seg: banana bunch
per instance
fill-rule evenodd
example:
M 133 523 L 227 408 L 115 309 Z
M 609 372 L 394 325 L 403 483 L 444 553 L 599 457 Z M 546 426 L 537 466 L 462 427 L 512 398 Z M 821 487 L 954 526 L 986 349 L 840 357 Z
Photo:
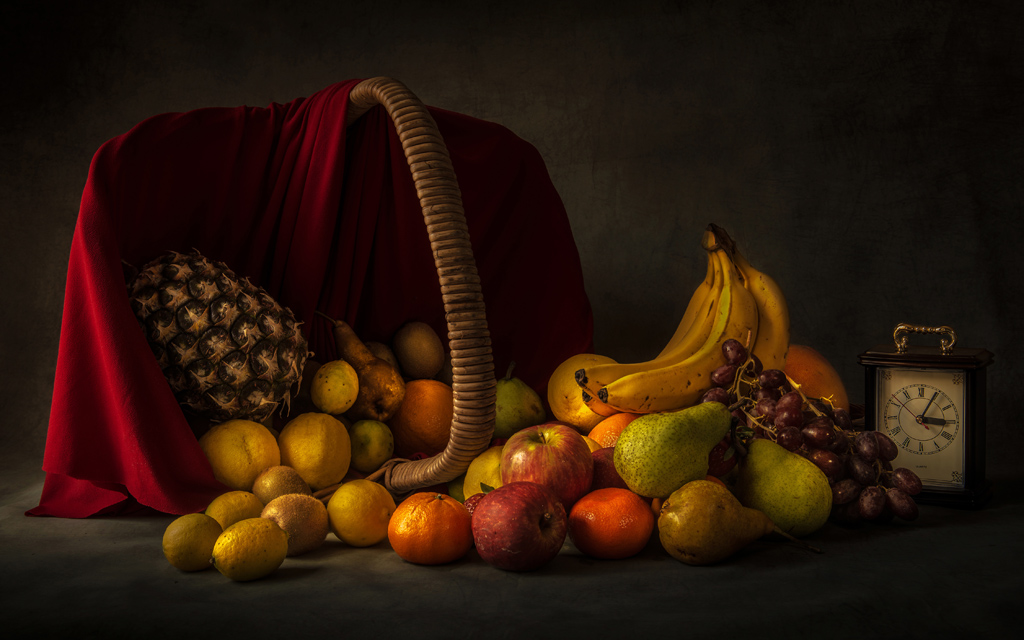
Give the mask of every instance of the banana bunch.
M 697 404 L 703 394 L 711 385 L 711 374 L 726 362 L 721 345 L 730 339 L 736 339 L 760 360 L 764 368 L 783 368 L 789 344 L 789 315 L 787 303 L 777 283 L 768 275 L 755 269 L 739 251 L 724 229 L 710 223 L 700 242 L 708 257 L 707 275 L 693 293 L 678 327 L 660 353 L 652 360 L 633 363 L 602 364 L 577 370 L 575 376 L 585 403 L 593 410 L 604 415 L 614 412 L 650 413 L 680 409 Z

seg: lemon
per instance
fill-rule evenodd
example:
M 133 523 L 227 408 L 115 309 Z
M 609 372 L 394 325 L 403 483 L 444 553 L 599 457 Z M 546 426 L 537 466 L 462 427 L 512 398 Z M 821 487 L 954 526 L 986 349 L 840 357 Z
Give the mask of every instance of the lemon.
M 601 444 L 592 438 L 588 437 L 589 436 L 584 436 L 584 440 L 591 452 L 593 452 L 601 448 L 602 448 Z
M 351 458 L 351 444 L 348 432 L 344 424 L 332 416 L 325 413 L 310 412 L 302 414 L 291 420 L 283 427 L 279 437 L 279 442 L 281 453 L 281 464 L 294 468 L 314 492 L 340 482 L 349 470 Z
M 341 540 L 350 546 L 359 547 L 372 546 L 387 538 L 388 523 L 396 507 L 393 497 L 382 485 L 369 480 L 357 479 L 344 484 L 335 491 L 328 503 L 327 507 L 331 530 Z
M 359 385 L 356 371 L 346 360 L 335 360 L 326 363 L 318 369 L 313 379 L 311 387 L 311 398 L 314 405 L 321 411 L 328 414 L 342 414 L 352 406 L 357 398 Z
M 488 485 L 492 490 L 502 486 L 500 471 L 500 461 L 503 447 L 499 445 L 489 448 L 474 458 L 467 469 L 463 487 L 463 496 L 469 499 L 473 494 L 489 491 L 481 485 Z
M 264 577 L 277 569 L 283 562 L 287 555 L 288 547 L 288 537 L 284 530 L 275 522 L 267 518 L 256 517 L 240 521 L 225 529 L 216 540 L 212 554 L 214 567 L 226 577 L 236 581 L 248 581 Z
M 265 468 L 281 464 L 280 452 L 278 444 L 270 430 L 260 423 L 242 419 L 234 419 L 214 426 L 199 439 L 199 443 L 211 465 L 215 478 L 232 489 L 250 491 L 256 478 Z
M 214 518 L 202 513 L 193 513 L 176 518 L 165 530 L 162 541 L 163 553 L 171 565 L 182 571 L 196 571 L 205 569 L 211 566 L 212 553 L 216 541 L 222 531 L 222 527 Z
M 207 507 L 205 514 L 216 520 L 220 525 L 224 529 L 243 519 L 258 517 L 263 509 L 264 505 L 255 494 L 245 491 L 230 491 L 215 498 Z
M 366 419 L 355 422 L 349 430 L 351 441 L 351 466 L 362 473 L 369 474 L 380 468 L 383 463 L 392 457 L 394 449 L 394 438 L 390 429 L 385 423 L 375 420 Z
M 329 530 L 327 507 L 318 499 L 308 494 L 287 494 L 278 497 L 269 502 L 261 513 L 261 517 L 275 521 L 288 535 L 288 556 L 296 556 L 318 549 L 325 540 Z

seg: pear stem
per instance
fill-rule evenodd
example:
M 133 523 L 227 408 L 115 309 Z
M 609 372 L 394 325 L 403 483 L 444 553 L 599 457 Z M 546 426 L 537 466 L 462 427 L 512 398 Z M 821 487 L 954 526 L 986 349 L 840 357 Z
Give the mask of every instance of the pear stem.
M 318 310 L 314 310 L 314 313 L 321 316 L 329 321 L 333 324 L 336 324 L 336 320 L 332 318 L 326 314 Z
M 506 373 L 505 380 L 511 380 L 512 376 L 512 373 L 515 366 L 515 361 L 511 361 L 508 368 Z
M 822 553 L 822 551 L 818 548 L 797 538 L 775 526 L 773 532 L 782 536 L 799 546 L 816 553 Z
M 737 435 L 738 421 L 733 420 L 730 429 L 730 441 L 740 459 L 747 457 L 747 450 L 742 441 Z

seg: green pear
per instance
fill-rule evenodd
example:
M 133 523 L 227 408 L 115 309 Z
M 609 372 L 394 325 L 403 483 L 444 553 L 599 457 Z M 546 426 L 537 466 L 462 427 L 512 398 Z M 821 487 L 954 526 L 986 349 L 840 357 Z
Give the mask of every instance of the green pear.
M 684 485 L 672 493 L 662 504 L 658 520 L 658 530 L 661 544 L 669 554 L 678 560 L 691 565 L 706 565 L 716 563 L 727 558 L 754 541 L 776 530 L 776 526 L 763 512 L 743 506 L 724 485 L 706 480 L 695 480 Z
M 540 424 L 546 421 L 546 413 L 539 394 L 520 379 L 513 377 L 512 373 L 515 363 L 511 362 L 505 377 L 496 382 L 496 392 L 495 423 L 493 433 L 493 438 L 507 438 L 522 429 Z
M 832 504 L 832 491 L 826 476 L 813 462 L 767 439 L 754 439 L 748 444 L 746 456 L 740 461 L 735 488 L 735 495 L 744 506 L 763 511 L 782 531 L 797 537 L 807 536 L 822 527 L 828 519 Z
M 616 442 L 613 458 L 615 468 L 630 489 L 642 496 L 650 498 L 664 498 L 688 482 L 706 477 L 709 468 L 708 459 L 711 449 L 727 435 L 730 429 L 732 416 L 727 407 L 719 402 L 706 402 L 678 411 L 651 413 L 640 416 L 627 425 Z

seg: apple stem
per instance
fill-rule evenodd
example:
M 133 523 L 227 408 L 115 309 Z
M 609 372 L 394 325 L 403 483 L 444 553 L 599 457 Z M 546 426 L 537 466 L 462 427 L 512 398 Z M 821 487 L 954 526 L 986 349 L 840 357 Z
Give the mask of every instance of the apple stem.
M 507 370 L 505 380 L 511 380 L 512 376 L 512 372 L 515 366 L 515 361 L 511 361 Z
M 773 532 L 783 536 L 791 542 L 816 553 L 823 553 L 820 549 L 795 537 L 776 526 L 773 530 Z

